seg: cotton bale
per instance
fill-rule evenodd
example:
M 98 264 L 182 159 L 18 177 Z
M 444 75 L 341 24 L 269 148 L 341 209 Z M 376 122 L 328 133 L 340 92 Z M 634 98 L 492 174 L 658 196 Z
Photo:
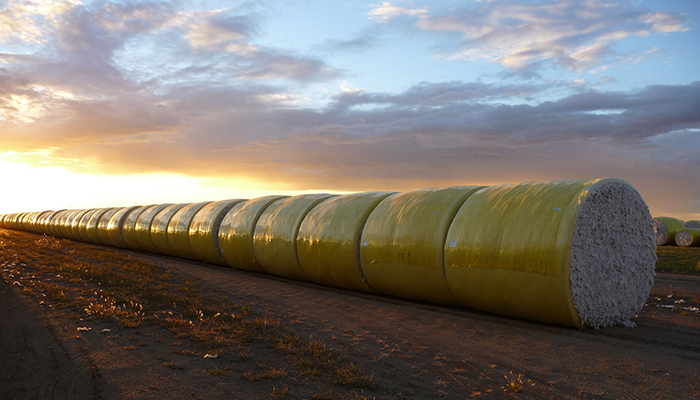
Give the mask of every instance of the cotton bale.
M 37 217 L 37 218 L 35 222 L 35 231 L 41 233 L 46 233 L 46 225 L 47 221 L 54 212 L 53 210 L 48 210 L 43 212 Z
M 61 217 L 67 210 L 57 210 L 50 216 L 47 222 L 47 229 L 49 234 L 55 237 L 60 237 L 60 234 L 58 226 L 59 221 Z
M 463 306 L 493 313 L 548 323 L 577 327 L 635 326 L 631 321 L 642 309 L 652 287 L 656 260 L 654 232 L 654 224 L 646 204 L 639 193 L 628 183 L 615 179 L 556 181 L 494 186 L 478 191 L 466 201 L 455 217 L 447 236 L 445 251 L 446 275 L 451 291 Z
M 111 208 L 104 213 L 103 213 L 98 222 L 97 230 L 98 234 L 98 239 L 97 243 L 111 246 L 112 244 L 109 231 L 109 227 L 110 221 L 115 214 L 122 209 L 117 207 L 115 208 Z
M 159 204 L 150 206 L 139 215 L 134 228 L 134 238 L 140 250 L 156 253 L 157 251 L 151 239 L 151 234 L 150 232 L 152 223 L 157 214 L 166 208 L 174 204 L 171 203 L 167 203 L 165 204 Z M 136 249 L 136 247 L 132 247 L 127 236 L 125 236 L 125 241 L 131 246 L 128 248 Z
M 168 243 L 168 226 L 173 216 L 181 209 L 191 204 L 192 203 L 180 203 L 170 205 L 162 210 L 154 217 L 150 227 L 150 242 L 153 246 L 149 248 L 147 243 L 145 247 L 147 251 L 173 256 L 177 255 Z
M 675 245 L 675 236 L 677 233 L 685 228 L 685 223 L 681 220 L 669 217 L 660 217 L 654 218 L 656 238 L 656 242 L 657 246 Z
M 174 214 L 167 227 L 167 239 L 169 247 L 176 256 L 187 259 L 196 259 L 196 256 L 190 245 L 190 226 L 194 217 L 200 210 L 212 202 L 201 202 L 187 205 Z
M 227 264 L 233 268 L 238 269 L 256 272 L 265 272 L 263 268 L 257 263 L 253 249 L 253 238 L 256 225 L 262 213 L 272 204 L 287 198 L 289 196 L 267 196 L 249 200 L 236 204 L 224 217 L 219 228 L 218 238 L 220 251 Z
M 255 227 L 253 238 L 253 249 L 255 258 L 259 264 L 267 273 L 287 278 L 301 280 L 308 280 L 301 268 L 297 255 L 296 247 L 297 233 L 304 218 L 310 210 L 320 203 L 335 196 L 327 194 L 305 194 L 291 197 L 271 204 L 261 215 Z
M 314 207 L 307 215 L 300 226 L 297 241 L 297 252 L 301 269 L 310 280 L 320 284 L 367 292 L 374 292 L 367 283 L 359 260 L 361 234 L 368 217 L 378 204 L 395 192 L 369 192 L 344 195 L 330 199 Z
M 99 212 L 100 209 L 90 209 L 84 214 L 83 214 L 78 223 L 78 236 L 81 241 L 88 242 L 89 240 L 88 230 L 87 227 L 90 220 L 95 213 Z
M 81 241 L 83 240 L 81 236 L 80 229 L 80 224 L 82 217 L 91 211 L 91 209 L 85 209 L 73 215 L 70 219 L 69 225 L 70 235 L 71 239 Z
M 67 220 L 72 216 L 75 210 L 65 210 L 60 216 L 57 221 L 56 231 L 58 236 L 63 238 L 67 238 L 68 236 L 66 229 Z
M 222 222 L 227 213 L 235 206 L 246 201 L 241 199 L 230 199 L 210 203 L 203 207 L 194 216 L 191 222 L 189 230 L 189 243 L 193 252 L 194 258 L 209 263 L 224 266 L 228 265 L 223 257 L 219 248 L 219 230 Z
M 109 243 L 105 243 L 113 246 L 123 248 L 127 248 L 122 235 L 122 229 L 124 222 L 130 213 L 141 207 L 138 206 L 131 206 L 118 209 L 110 218 L 105 229 L 106 236 Z
M 675 241 L 678 246 L 685 247 L 700 247 L 700 229 L 687 228 L 678 232 L 675 237 Z
M 100 208 L 95 212 L 91 215 L 86 225 L 86 229 L 88 241 L 89 242 L 97 244 L 102 244 L 99 232 L 99 227 L 102 216 L 106 213 L 111 211 L 113 208 Z
M 700 220 L 689 220 L 691 221 L 686 221 L 684 224 L 685 228 L 700 229 Z
M 449 291 L 445 276 L 443 259 L 445 236 L 455 214 L 464 201 L 482 187 L 476 186 L 460 186 L 434 189 L 423 189 L 400 193 L 385 199 L 372 211 L 362 232 L 360 251 L 361 265 L 369 286 L 381 293 L 393 296 L 436 303 L 453 305 L 458 303 Z
M 140 206 L 128 214 L 123 222 L 121 230 L 121 234 L 125 247 L 126 248 L 134 250 L 144 250 L 136 235 L 136 225 L 139 218 L 143 212 L 154 205 L 146 205 L 144 206 Z

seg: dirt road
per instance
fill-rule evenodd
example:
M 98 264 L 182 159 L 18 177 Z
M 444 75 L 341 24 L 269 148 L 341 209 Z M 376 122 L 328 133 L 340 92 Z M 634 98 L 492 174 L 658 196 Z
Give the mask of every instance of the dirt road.
M 159 265 L 184 276 L 196 277 L 212 296 L 237 299 L 278 317 L 296 334 L 323 342 L 371 371 L 376 388 L 357 394 L 355 398 L 524 398 L 685 399 L 700 398 L 700 314 L 694 309 L 700 302 L 700 276 L 659 275 L 644 312 L 636 320 L 637 328 L 609 328 L 601 330 L 577 330 L 512 319 L 464 309 L 442 307 L 324 287 L 267 276 L 127 251 L 134 257 Z M 144 329 L 138 338 L 151 344 L 124 350 L 122 339 L 130 335 L 106 323 L 91 323 L 92 331 L 76 335 L 76 327 L 86 322 L 38 306 L 35 300 L 22 295 L 18 287 L 6 277 L 0 287 L 0 351 L 4 360 L 0 368 L 0 398 L 304 398 L 297 393 L 284 394 L 236 395 L 236 382 L 231 376 L 213 386 L 201 372 L 212 362 L 224 369 L 230 360 L 187 359 L 179 370 L 156 367 L 162 362 L 149 359 L 156 354 L 163 333 Z M 113 341 L 99 331 L 110 326 L 114 330 Z

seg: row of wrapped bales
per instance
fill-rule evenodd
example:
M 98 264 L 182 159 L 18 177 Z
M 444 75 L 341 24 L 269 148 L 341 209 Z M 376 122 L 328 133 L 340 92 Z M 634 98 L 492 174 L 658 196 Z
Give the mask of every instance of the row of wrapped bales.
M 559 181 L 492 186 L 460 186 L 404 192 L 373 192 L 342 195 L 312 194 L 293 196 L 270 196 L 249 200 L 238 199 L 208 202 L 9 214 L 0 217 L 0 227 L 26 230 L 104 245 L 155 253 L 342 288 L 448 305 L 462 306 L 504 315 L 575 327 L 600 327 L 631 324 L 630 319 L 641 311 L 653 283 L 655 256 L 654 222 L 640 194 L 623 180 Z
M 700 221 L 691 220 L 685 222 L 676 218 L 666 217 L 658 217 L 654 219 L 656 239 L 657 246 L 671 246 L 676 245 L 682 247 L 693 247 L 700 246 L 700 240 L 697 239 L 700 231 Z

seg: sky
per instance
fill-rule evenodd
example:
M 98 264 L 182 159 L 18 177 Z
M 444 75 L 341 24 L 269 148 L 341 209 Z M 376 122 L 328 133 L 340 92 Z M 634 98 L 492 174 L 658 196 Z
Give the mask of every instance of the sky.
M 490 185 L 559 179 L 621 178 L 634 185 L 648 203 L 653 216 L 674 216 L 683 220 L 700 219 L 700 4 L 697 0 L 645 1 L 475 1 L 131 1 L 127 2 L 0 0 L 0 170 L 3 180 L 0 213 L 258 197 L 262 195 L 385 190 L 399 191 L 456 185 Z

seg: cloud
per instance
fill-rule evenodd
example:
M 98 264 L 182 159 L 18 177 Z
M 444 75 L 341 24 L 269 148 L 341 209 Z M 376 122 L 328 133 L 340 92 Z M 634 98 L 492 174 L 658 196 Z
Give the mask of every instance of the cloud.
M 462 42 L 457 46 L 449 46 L 439 56 L 451 59 L 482 60 L 499 63 L 510 69 L 520 70 L 539 65 L 540 61 L 547 60 L 569 70 L 580 71 L 597 66 L 606 56 L 614 54 L 613 44 L 630 37 L 648 35 L 653 32 L 666 34 L 687 31 L 687 15 L 667 12 L 649 12 L 630 2 L 611 2 L 595 0 L 583 2 L 570 0 L 560 1 L 547 1 L 536 3 L 505 0 L 473 4 L 450 9 L 448 14 L 430 13 L 425 10 L 415 14 L 392 12 L 389 4 L 374 9 L 382 22 L 396 15 L 418 16 L 413 25 L 421 30 L 461 36 Z
M 371 5 L 372 9 L 367 14 L 369 18 L 377 20 L 381 23 L 385 23 L 391 20 L 391 19 L 399 17 L 403 15 L 420 17 L 425 15 L 429 12 L 425 9 L 412 9 L 394 6 L 389 2 L 383 2 L 385 3 Z

